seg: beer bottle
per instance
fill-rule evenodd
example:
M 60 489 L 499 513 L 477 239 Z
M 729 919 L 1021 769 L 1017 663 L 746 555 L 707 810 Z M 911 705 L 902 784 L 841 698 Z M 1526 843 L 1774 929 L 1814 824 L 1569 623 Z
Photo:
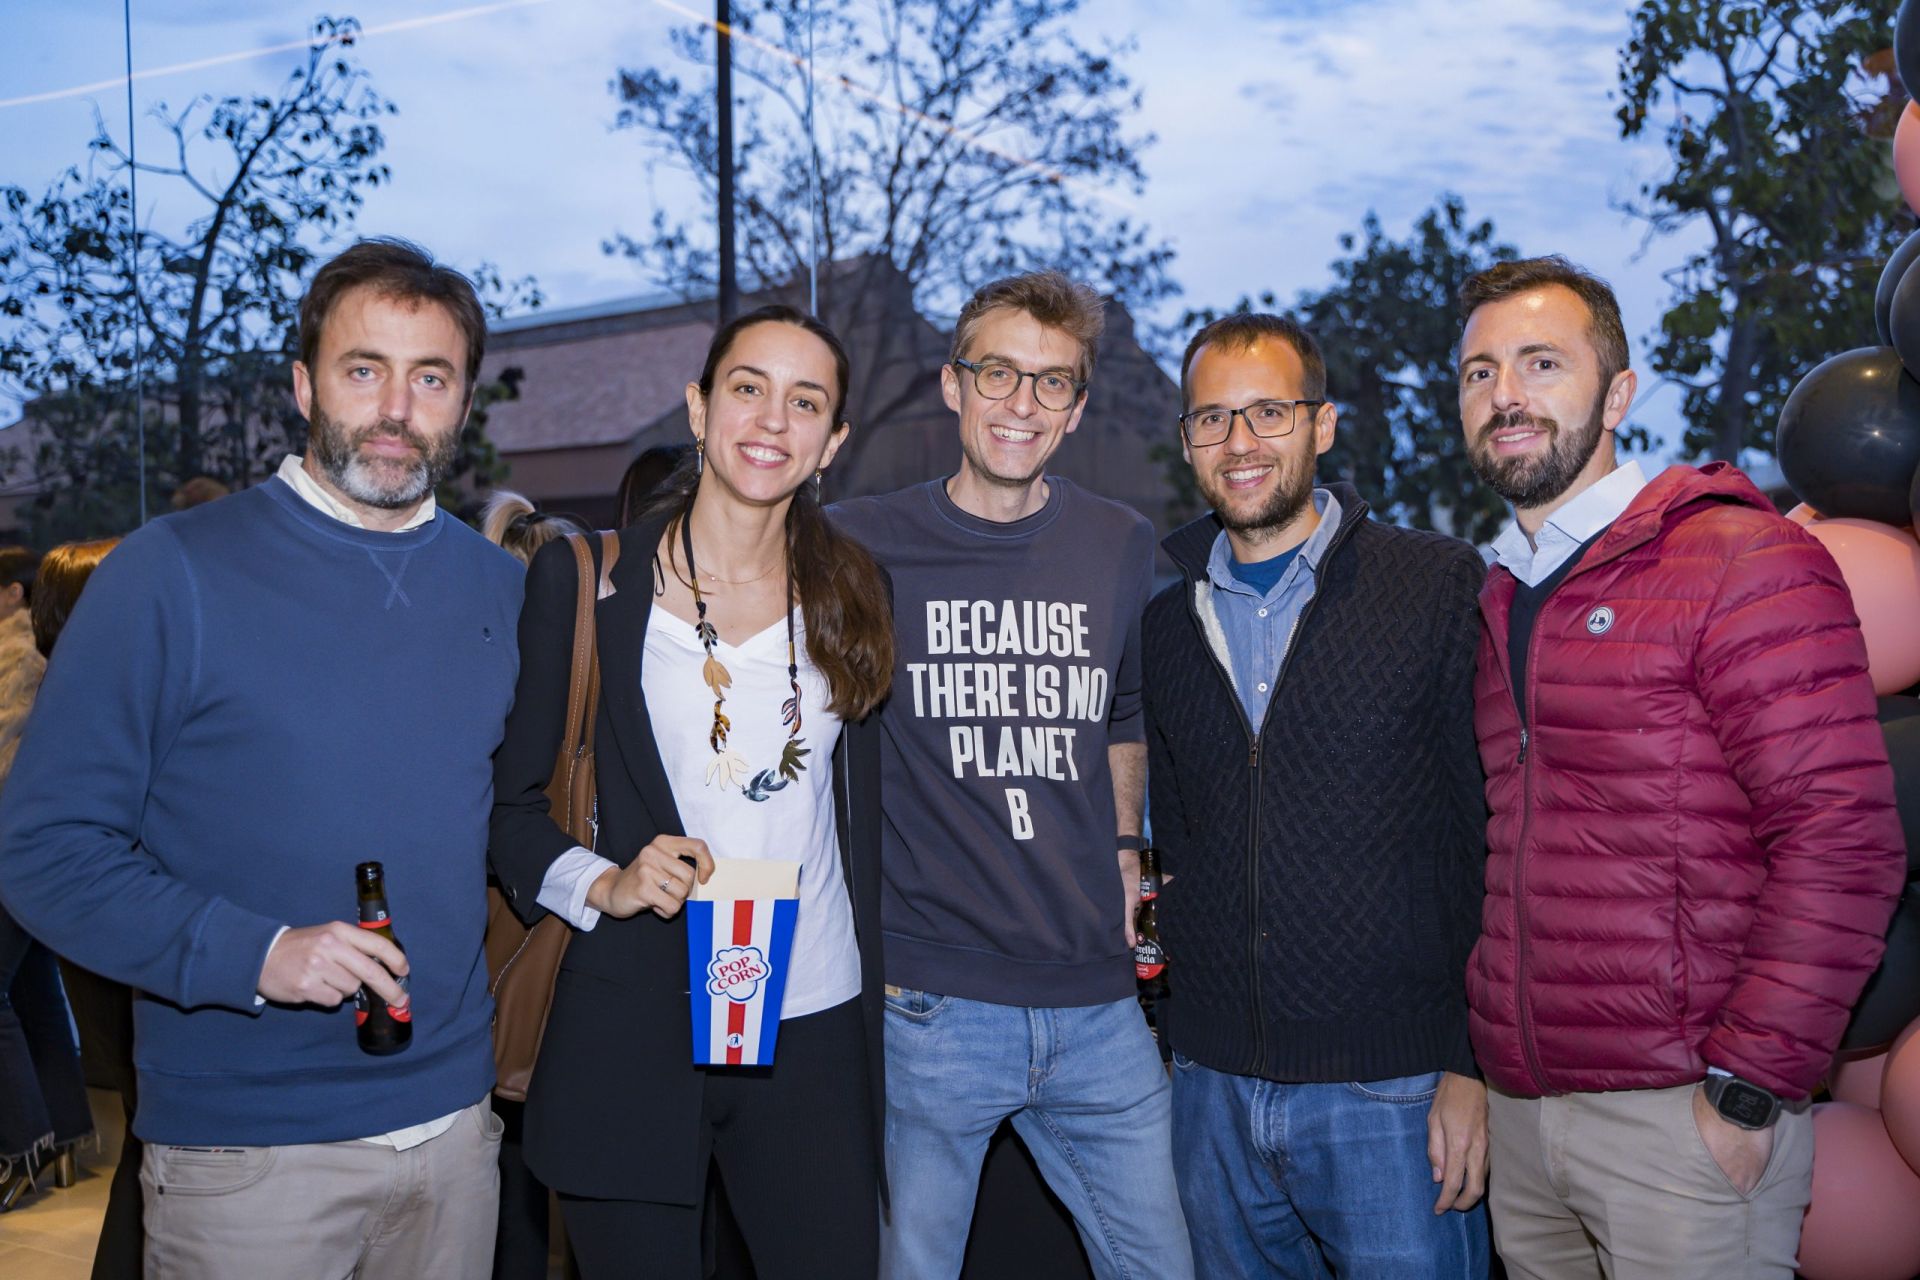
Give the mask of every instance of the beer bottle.
M 390 1055 L 406 1049 L 411 1041 L 411 1002 L 396 1009 L 363 984 L 355 996 L 355 1020 L 359 1046 L 364 1052 L 374 1055 Z M 393 932 L 384 885 L 384 872 L 381 862 L 373 861 L 356 865 L 356 881 L 360 927 L 377 932 L 398 947 L 399 943 Z M 407 978 L 396 977 L 403 992 L 407 991 Z
M 1167 959 L 1159 937 L 1157 922 L 1157 900 L 1162 885 L 1157 850 L 1149 846 L 1141 853 L 1141 902 L 1137 909 L 1136 922 L 1137 943 L 1135 948 L 1136 976 L 1144 986 L 1142 994 L 1148 1000 L 1165 997 L 1167 987 L 1165 972 Z

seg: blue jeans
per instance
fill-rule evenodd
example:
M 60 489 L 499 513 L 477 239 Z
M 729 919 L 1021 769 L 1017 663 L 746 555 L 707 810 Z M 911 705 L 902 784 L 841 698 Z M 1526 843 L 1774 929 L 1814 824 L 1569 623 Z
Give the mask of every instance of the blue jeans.
M 1485 1280 L 1489 1269 L 1489 1235 L 1484 1201 L 1467 1211 L 1432 1212 L 1438 1193 L 1427 1155 L 1427 1116 L 1441 1073 L 1359 1083 L 1285 1084 L 1215 1071 L 1176 1054 L 1173 1090 L 1176 1175 L 1193 1242 L 1197 1274 L 1205 1280 L 1281 1277 L 1291 1280 L 1324 1280 L 1332 1276 L 1365 1280 Z
M 1169 1082 L 1135 999 L 1077 1008 L 1021 1008 L 889 987 L 885 1036 L 887 1079 L 886 1153 L 891 1207 L 882 1224 L 881 1275 L 892 1280 L 940 1280 L 960 1273 L 986 1147 L 999 1122 L 1009 1118 L 1054 1191 L 1069 1209 L 1100 1280 L 1189 1280 L 1193 1268 L 1172 1169 Z

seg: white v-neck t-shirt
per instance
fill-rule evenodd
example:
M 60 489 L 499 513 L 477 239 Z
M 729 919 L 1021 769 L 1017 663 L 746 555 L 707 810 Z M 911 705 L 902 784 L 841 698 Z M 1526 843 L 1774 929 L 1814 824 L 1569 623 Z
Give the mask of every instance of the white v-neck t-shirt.
M 857 997 L 862 981 L 850 900 L 842 869 L 832 786 L 833 752 L 843 726 L 830 710 L 827 683 L 807 658 L 801 610 L 793 612 L 803 738 L 807 753 L 797 780 L 782 780 L 777 770 L 790 733 L 782 720 L 782 705 L 791 695 L 787 671 L 787 631 L 784 619 L 736 646 L 717 641 L 714 653 L 731 678 L 723 709 L 730 722 L 727 748 L 746 759 L 744 774 L 731 784 L 712 769 L 716 758 L 708 740 L 713 720 L 713 694 L 701 677 L 706 654 L 693 625 L 655 605 L 650 614 L 642 666 L 642 683 L 653 731 L 686 834 L 705 840 L 714 858 L 760 858 L 799 861 L 799 897 L 792 960 L 781 1013 L 783 1020 L 822 1011 Z

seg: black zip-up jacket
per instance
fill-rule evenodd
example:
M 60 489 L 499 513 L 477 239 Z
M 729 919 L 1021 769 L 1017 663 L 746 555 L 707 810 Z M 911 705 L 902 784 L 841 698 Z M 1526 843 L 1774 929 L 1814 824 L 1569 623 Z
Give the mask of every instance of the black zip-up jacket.
M 1453 538 L 1376 523 L 1351 485 L 1333 484 L 1342 515 L 1282 663 L 1262 725 L 1252 726 L 1202 622 L 1201 597 L 1212 599 L 1206 564 L 1221 524 L 1210 515 L 1178 529 L 1162 542 L 1184 578 L 1152 599 L 1142 622 L 1152 833 L 1170 880 L 1160 899 L 1159 923 L 1170 963 L 1166 1033 L 1175 1052 L 1217 1070 L 1287 1082 L 1369 1081 L 1443 1070 L 1474 1075 L 1464 990 L 1465 963 L 1478 934 L 1486 828 L 1484 786 L 1473 729 L 1472 697 L 1484 563 L 1472 546 Z

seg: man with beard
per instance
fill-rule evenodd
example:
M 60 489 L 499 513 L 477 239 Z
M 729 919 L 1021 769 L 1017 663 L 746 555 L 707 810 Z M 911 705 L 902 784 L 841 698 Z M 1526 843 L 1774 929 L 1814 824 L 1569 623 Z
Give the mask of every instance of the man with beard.
M 294 394 L 310 424 L 309 451 L 251 490 L 161 518 L 129 536 L 95 574 L 63 633 L 0 807 L 0 899 L 56 952 L 136 989 L 135 1033 L 148 1273 L 157 1276 L 486 1276 L 494 1240 L 498 1124 L 486 1103 L 494 1074 L 482 942 L 491 763 L 516 679 L 514 631 L 524 575 L 516 561 L 434 506 L 433 485 L 445 475 L 470 404 L 486 329 L 469 281 L 400 241 L 355 244 L 319 270 L 301 306 Z M 405 1051 L 374 1057 L 357 1046 L 355 1003 L 369 991 L 413 1029 Z M 356 921 L 356 864 L 381 861 L 401 949 Z
M 1478 914 L 1485 812 L 1470 723 L 1481 557 L 1453 538 L 1377 523 L 1351 484 L 1314 485 L 1315 460 L 1333 444 L 1337 422 L 1319 346 L 1295 321 L 1276 315 L 1239 314 L 1209 324 L 1191 339 L 1183 360 L 1182 450 L 1213 513 L 1173 532 L 1163 544 L 1184 578 L 1154 598 L 1142 624 L 1153 836 L 1169 878 L 1158 908 L 1171 992 L 1164 1032 L 1174 1052 L 1174 1148 L 1180 1190 L 1201 1277 L 1364 1277 L 1368 1280 L 1478 1280 L 1487 1269 L 1485 1101 L 1468 1043 L 1462 977 Z
M 1470 279 L 1461 290 L 1460 407 L 1474 471 L 1515 506 L 1484 589 L 1474 714 L 1491 812 L 1483 928 L 1467 974 L 1474 1045 L 1490 1086 L 1493 1228 L 1512 1277 L 1791 1277 L 1814 1153 L 1806 1099 L 1825 1074 L 1856 997 L 1874 969 L 1906 864 L 1863 643 L 1846 588 L 1828 554 L 1727 463 L 1669 467 L 1649 482 L 1636 463 L 1617 464 L 1614 440 L 1636 390 L 1617 304 L 1607 285 L 1558 256 L 1501 264 Z
M 882 709 L 882 931 L 885 937 L 888 1209 L 882 1229 L 882 1274 L 892 1280 L 938 1280 L 960 1274 L 984 1155 L 995 1128 L 1008 1119 L 1075 1220 L 1097 1276 L 1180 1280 L 1193 1274 L 1170 1163 L 1168 1082 L 1136 997 L 1130 950 L 1138 885 L 1145 756 L 1140 715 L 1139 616 L 1151 589 L 1152 528 L 1141 515 L 1044 471 L 1048 459 L 1081 421 L 1105 313 L 1099 295 L 1057 272 L 1038 272 L 987 283 L 961 309 L 940 383 L 957 417 L 962 458 L 953 476 L 835 507 L 835 519 L 873 550 L 893 579 L 896 668 L 892 695 Z

